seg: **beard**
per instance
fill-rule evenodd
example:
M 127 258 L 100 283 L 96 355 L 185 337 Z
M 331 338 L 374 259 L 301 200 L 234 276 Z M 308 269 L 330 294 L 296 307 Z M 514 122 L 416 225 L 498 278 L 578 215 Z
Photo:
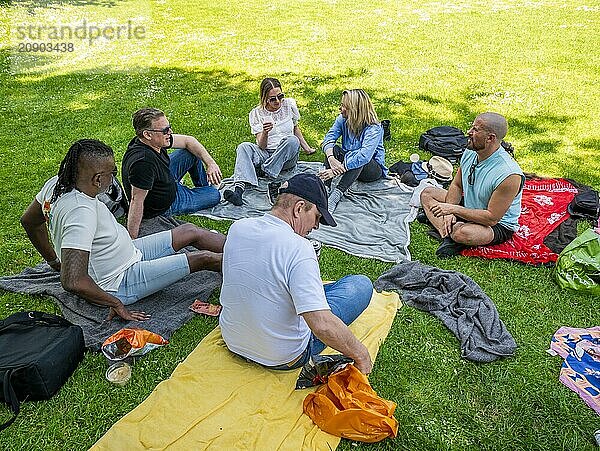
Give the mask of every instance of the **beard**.
M 469 139 L 468 137 L 467 146 L 466 144 L 466 149 L 473 150 L 474 150 L 473 147 L 473 142 L 470 137 Z
M 470 138 L 468 138 L 467 144 L 466 148 L 470 150 L 477 151 L 475 152 L 485 149 L 485 145 L 476 147 L 472 139 Z

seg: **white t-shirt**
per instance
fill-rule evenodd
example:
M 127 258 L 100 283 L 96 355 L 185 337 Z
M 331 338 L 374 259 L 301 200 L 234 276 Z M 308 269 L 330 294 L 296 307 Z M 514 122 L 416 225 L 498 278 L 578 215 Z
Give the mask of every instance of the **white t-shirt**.
M 260 106 L 254 108 L 249 114 L 249 121 L 252 132 L 255 135 L 262 132 L 264 122 L 273 122 L 273 129 L 269 132 L 267 142 L 267 149 L 274 150 L 283 138 L 293 135 L 294 126 L 297 125 L 300 116 L 296 102 L 293 98 L 284 98 L 278 111 L 271 112 Z
M 219 320 L 224 341 L 231 351 L 264 365 L 273 366 L 288 363 L 301 354 L 307 347 L 311 332 L 301 313 L 330 309 L 325 296 L 316 255 L 309 241 L 295 233 L 289 224 L 270 214 L 261 217 L 241 219 L 234 223 L 229 230 L 224 248 L 223 263 L 223 281 L 220 298 L 223 307 Z
M 68 248 L 80 250 L 89 252 L 88 274 L 101 288 L 107 291 L 117 291 L 123 277 L 124 271 L 142 258 L 142 254 L 134 245 L 126 229 L 117 222 L 104 203 L 75 189 L 68 193 L 61 195 L 53 205 L 49 203 L 58 178 L 55 176 L 47 181 L 36 197 L 48 222 L 49 233 L 58 257 L 62 260 L 61 249 Z

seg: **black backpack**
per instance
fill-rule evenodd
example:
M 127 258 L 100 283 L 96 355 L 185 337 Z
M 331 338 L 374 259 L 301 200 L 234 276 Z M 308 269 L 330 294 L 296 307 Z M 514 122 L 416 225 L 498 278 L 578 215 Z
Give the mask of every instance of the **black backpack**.
M 419 148 L 429 152 L 434 155 L 444 157 L 454 164 L 459 161 L 467 144 L 467 138 L 461 130 L 455 127 L 449 126 L 438 126 L 428 130 L 420 136 L 419 143 Z
M 8 404 L 14 415 L 12 419 L 0 425 L 0 432 L 14 422 L 20 410 L 20 401 L 49 399 L 58 391 L 75 369 L 84 356 L 84 341 L 82 329 L 61 317 L 43 312 L 31 311 L 15 313 L 0 322 L 0 400 Z
M 117 178 L 113 177 L 112 183 L 105 192 L 98 195 L 98 199 L 104 203 L 110 211 L 117 219 L 127 214 L 129 205 L 122 186 Z
M 591 221 L 595 225 L 598 220 L 600 213 L 600 206 L 599 193 L 594 190 L 590 189 L 582 192 L 576 195 L 568 207 L 568 211 L 573 218 L 578 219 L 582 219 Z

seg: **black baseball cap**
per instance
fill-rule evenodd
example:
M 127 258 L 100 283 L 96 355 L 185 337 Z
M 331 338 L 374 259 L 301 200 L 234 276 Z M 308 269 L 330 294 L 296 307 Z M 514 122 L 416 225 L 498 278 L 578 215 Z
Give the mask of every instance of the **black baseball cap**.
M 321 216 L 320 221 L 321 224 L 328 225 L 333 227 L 337 226 L 337 224 L 328 210 L 328 198 L 325 186 L 319 177 L 311 173 L 301 173 L 292 177 L 281 185 L 278 193 L 288 193 L 296 195 L 310 202 L 315 204 Z

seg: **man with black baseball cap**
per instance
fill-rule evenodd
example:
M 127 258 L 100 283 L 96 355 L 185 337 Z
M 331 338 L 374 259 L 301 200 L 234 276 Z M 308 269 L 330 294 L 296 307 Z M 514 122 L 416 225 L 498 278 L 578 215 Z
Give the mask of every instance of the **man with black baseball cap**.
M 220 299 L 223 308 L 219 320 L 224 340 L 230 350 L 244 358 L 272 369 L 287 370 L 303 366 L 312 355 L 319 354 L 327 345 L 354 359 L 356 367 L 366 374 L 371 373 L 372 363 L 366 347 L 356 339 L 347 326 L 355 320 L 369 304 L 373 289 L 371 281 L 363 275 L 349 275 L 333 283 L 323 285 L 316 255 L 311 244 L 305 237 L 310 231 L 322 225 L 337 226 L 328 210 L 327 195 L 323 182 L 315 175 L 302 173 L 295 176 L 282 184 L 277 200 L 270 213 L 258 218 L 247 218 L 235 222 L 229 230 L 223 253 L 223 283 Z
M 314 204 L 321 215 L 319 223 L 335 227 L 337 224 L 328 210 L 328 195 L 324 184 L 316 175 L 309 173 L 301 173 L 284 182 L 279 189 L 279 194 L 284 193 L 294 194 Z

